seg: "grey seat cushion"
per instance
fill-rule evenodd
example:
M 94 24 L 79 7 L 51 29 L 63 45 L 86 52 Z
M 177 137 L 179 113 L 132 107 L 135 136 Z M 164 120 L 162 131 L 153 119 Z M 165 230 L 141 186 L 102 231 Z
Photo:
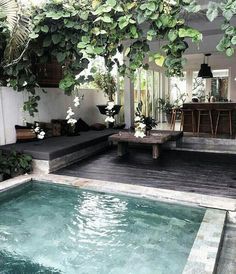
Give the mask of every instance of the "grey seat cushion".
M 68 137 L 66 136 L 54 137 L 39 141 L 35 141 L 27 143 L 23 143 L 11 144 L 3 146 L 0 146 L 0 149 L 9 151 L 10 150 L 14 150 L 31 155 L 34 159 L 45 160 L 52 160 L 59 157 L 75 152 L 79 150 L 96 144 L 100 142 L 106 141 L 110 135 L 115 133 L 116 131 L 111 129 L 107 129 L 102 131 L 94 131 L 82 132 L 81 135 Z

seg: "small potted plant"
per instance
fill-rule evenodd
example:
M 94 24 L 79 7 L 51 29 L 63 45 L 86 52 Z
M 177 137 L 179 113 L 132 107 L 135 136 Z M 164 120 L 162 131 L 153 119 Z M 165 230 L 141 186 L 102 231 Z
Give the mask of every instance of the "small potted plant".
M 16 177 L 16 176 L 31 172 L 32 168 L 32 158 L 30 155 L 19 153 L 15 151 L 11 151 L 10 153 L 6 155 L 6 162 L 7 168 L 9 171 L 10 178 L 11 177 Z
M 165 113 L 166 114 L 167 122 L 169 123 L 171 122 L 171 118 L 172 110 L 175 106 L 175 104 L 172 104 L 170 101 L 170 97 L 168 96 L 165 97 L 167 98 L 159 98 L 158 101 L 159 105 L 159 109 Z
M 156 126 L 157 124 L 156 120 L 149 116 L 146 116 L 142 114 L 142 108 L 143 104 L 142 101 L 141 101 L 136 109 L 135 117 L 136 129 L 137 129 L 135 135 L 135 136 L 140 137 L 149 136 L 152 129 L 152 128 Z M 140 132 L 144 132 L 142 133 L 140 135 Z
M 107 115 L 107 107 L 109 102 L 114 102 L 114 98 L 117 91 L 117 84 L 114 76 L 109 72 L 100 72 L 102 71 L 98 72 L 94 75 L 94 83 L 97 88 L 103 91 L 105 95 L 108 99 L 108 101 L 106 105 L 97 105 L 98 108 L 101 114 L 106 115 Z M 117 115 L 119 112 L 122 106 L 120 105 L 114 105 L 113 108 L 113 115 Z

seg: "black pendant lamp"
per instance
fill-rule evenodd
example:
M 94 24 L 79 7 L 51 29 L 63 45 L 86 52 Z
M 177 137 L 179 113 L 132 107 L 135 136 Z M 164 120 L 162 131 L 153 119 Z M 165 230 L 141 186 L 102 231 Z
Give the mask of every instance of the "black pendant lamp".
M 210 55 L 211 57 L 211 54 L 205 54 L 204 57 L 204 63 L 200 65 L 202 66 L 201 67 L 198 74 L 198 77 L 205 78 L 213 78 L 213 74 L 212 73 L 211 68 L 208 64 L 208 59 Z M 205 62 L 207 58 L 207 62 L 206 64 Z

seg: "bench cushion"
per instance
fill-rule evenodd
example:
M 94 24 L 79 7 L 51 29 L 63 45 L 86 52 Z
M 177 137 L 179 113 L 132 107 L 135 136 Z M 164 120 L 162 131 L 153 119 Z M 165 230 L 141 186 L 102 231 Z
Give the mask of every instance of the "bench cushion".
M 107 129 L 102 131 L 94 131 L 82 132 L 80 136 L 72 136 L 70 137 L 66 136 L 54 137 L 44 140 L 27 143 L 12 144 L 3 146 L 0 146 L 0 150 L 1 149 L 6 151 L 13 150 L 31 155 L 34 159 L 43 160 L 52 160 L 59 157 L 69 154 L 101 142 L 108 140 L 108 136 L 113 135 L 116 131 L 111 129 Z

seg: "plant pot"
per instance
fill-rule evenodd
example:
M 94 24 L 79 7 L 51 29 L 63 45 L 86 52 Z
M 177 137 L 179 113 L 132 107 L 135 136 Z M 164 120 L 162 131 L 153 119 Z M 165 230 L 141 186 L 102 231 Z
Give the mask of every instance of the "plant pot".
M 78 131 L 77 129 L 76 131 L 76 125 L 72 126 L 68 125 L 67 136 L 79 136 L 80 135 Z
M 99 110 L 102 115 L 106 115 L 107 111 L 107 105 L 97 105 L 97 106 Z M 114 105 L 114 108 L 113 108 L 115 112 L 114 111 L 114 115 L 115 115 L 119 114 L 120 110 L 122 106 L 123 105 Z

